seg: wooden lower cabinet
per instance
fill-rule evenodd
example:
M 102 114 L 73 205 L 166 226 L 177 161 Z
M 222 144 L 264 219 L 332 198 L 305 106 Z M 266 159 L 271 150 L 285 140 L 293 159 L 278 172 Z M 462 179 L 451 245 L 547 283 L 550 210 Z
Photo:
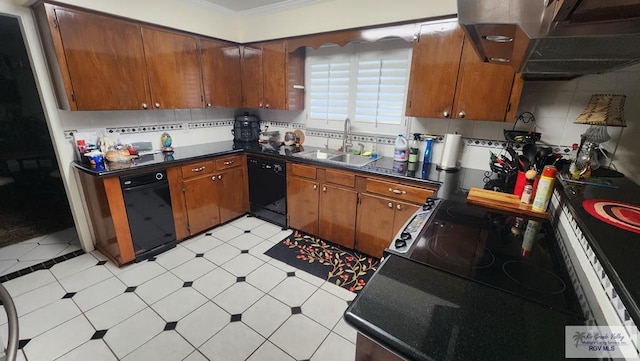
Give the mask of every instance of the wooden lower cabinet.
M 185 165 L 181 167 L 182 177 L 182 190 L 184 207 L 179 208 L 174 206 L 174 218 L 186 219 L 187 234 L 178 240 L 199 233 L 240 216 L 248 211 L 248 190 L 246 162 L 246 156 L 231 156 L 211 159 Z M 186 217 L 181 217 L 180 211 L 186 213 Z M 176 196 L 177 203 L 181 202 Z
M 287 206 L 289 222 L 290 227 L 315 235 L 319 235 L 319 197 L 318 182 L 302 178 L 289 176 L 287 182 Z
M 355 244 L 356 208 L 357 210 L 358 197 L 357 192 L 352 189 L 347 189 L 327 184 L 321 186 L 319 214 L 319 236 L 324 239 L 341 245 L 345 247 L 353 249 Z
M 246 212 L 245 203 L 245 187 L 241 185 L 246 185 L 247 181 L 242 168 L 234 168 L 232 169 L 218 174 L 217 194 L 219 209 L 220 222 L 223 223 L 235 218 L 245 213 Z
M 216 174 L 206 174 L 183 180 L 183 189 L 186 207 L 188 222 L 188 228 L 191 235 L 198 233 L 221 223 L 220 212 L 219 212 L 217 191 L 218 183 Z
M 377 196 L 368 194 L 361 194 L 356 226 L 356 249 L 362 252 L 379 258 L 383 256 L 384 249 L 388 247 L 393 238 L 411 215 L 418 209 L 418 205 L 395 200 L 390 198 Z

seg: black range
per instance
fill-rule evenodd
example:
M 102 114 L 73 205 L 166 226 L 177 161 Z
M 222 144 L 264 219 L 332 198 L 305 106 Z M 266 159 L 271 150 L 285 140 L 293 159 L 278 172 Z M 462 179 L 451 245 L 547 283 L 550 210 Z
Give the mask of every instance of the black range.
M 522 239 L 511 231 L 515 218 L 459 202 L 446 200 L 435 200 L 414 215 L 391 243 L 386 258 L 378 270 L 345 313 L 345 319 L 365 335 L 396 353 L 413 360 L 502 360 L 506 359 L 531 360 L 564 359 L 564 326 L 584 324 L 579 305 L 552 232 L 543 232 L 529 255 L 521 256 Z

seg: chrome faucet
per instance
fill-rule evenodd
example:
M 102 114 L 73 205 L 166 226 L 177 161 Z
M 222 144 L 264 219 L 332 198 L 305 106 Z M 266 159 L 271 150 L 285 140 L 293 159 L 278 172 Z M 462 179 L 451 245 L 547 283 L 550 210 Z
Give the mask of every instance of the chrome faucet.
M 350 138 L 351 130 L 351 122 L 348 116 L 345 120 L 344 125 L 343 143 L 342 150 L 344 152 L 349 152 L 351 147 L 352 147 L 352 142 Z

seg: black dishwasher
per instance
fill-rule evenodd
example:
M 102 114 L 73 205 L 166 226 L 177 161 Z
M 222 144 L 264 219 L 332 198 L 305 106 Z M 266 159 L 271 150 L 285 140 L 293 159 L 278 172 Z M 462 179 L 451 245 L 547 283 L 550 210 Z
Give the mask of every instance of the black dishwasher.
M 134 249 L 136 256 L 135 262 L 147 259 L 176 246 L 176 236 L 168 181 L 166 177 L 166 170 L 120 177 L 121 185 Z
M 252 214 L 257 217 L 261 218 L 283 227 L 287 226 L 286 172 L 286 163 L 279 161 L 263 158 L 249 156 L 247 159 L 248 164 L 250 209 Z

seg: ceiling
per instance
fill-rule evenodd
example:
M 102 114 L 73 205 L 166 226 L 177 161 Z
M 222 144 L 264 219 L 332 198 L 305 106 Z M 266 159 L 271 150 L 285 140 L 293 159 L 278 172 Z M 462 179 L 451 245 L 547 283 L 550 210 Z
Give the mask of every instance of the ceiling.
M 203 4 L 208 4 L 229 12 L 238 13 L 253 13 L 266 12 L 280 10 L 308 5 L 315 3 L 325 2 L 334 0 L 191 0 Z

